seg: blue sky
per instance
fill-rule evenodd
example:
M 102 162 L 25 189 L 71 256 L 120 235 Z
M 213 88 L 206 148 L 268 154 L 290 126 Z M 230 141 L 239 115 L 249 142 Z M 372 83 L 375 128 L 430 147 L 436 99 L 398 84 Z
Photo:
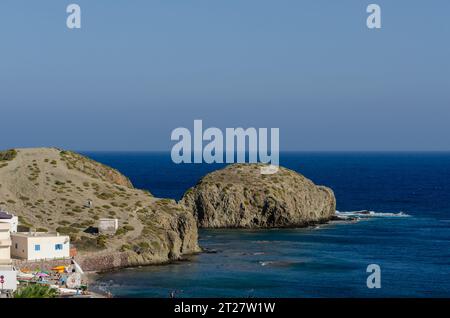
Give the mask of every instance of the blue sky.
M 426 1 L 290 0 L 164 0 L 157 1 L 55 0 L 32 1 L 1 0 L 0 7 L 0 102 L 2 133 L 0 148 L 43 146 L 55 146 L 77 150 L 166 150 L 171 149 L 170 132 L 177 127 L 193 128 L 193 119 L 202 119 L 204 127 L 280 127 L 280 144 L 282 150 L 450 150 L 450 2 L 443 0 Z M 382 30 L 369 30 L 366 26 L 366 6 L 376 2 L 382 7 Z M 78 3 L 82 10 L 82 30 L 69 30 L 66 26 L 66 5 Z

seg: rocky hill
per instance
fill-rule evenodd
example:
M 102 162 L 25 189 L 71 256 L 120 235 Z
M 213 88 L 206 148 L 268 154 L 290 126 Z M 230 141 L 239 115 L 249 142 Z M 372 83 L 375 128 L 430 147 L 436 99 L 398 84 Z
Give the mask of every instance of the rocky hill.
M 21 230 L 54 231 L 71 236 L 71 241 L 80 251 L 81 259 L 93 269 L 117 267 L 164 262 L 179 258 L 181 255 L 198 251 L 196 222 L 191 213 L 183 206 L 172 200 L 155 198 L 147 191 L 135 189 L 129 180 L 118 171 L 73 152 L 50 148 L 8 150 L 0 152 L 0 207 L 19 216 Z M 97 224 L 98 218 L 113 217 L 119 219 L 120 228 L 114 236 L 96 234 L 91 231 Z M 88 200 L 92 200 L 92 206 L 88 205 Z
M 186 192 L 180 203 L 186 205 L 193 213 L 200 227 L 211 228 L 257 228 L 280 227 L 300 227 L 329 220 L 334 217 L 336 204 L 333 191 L 327 187 L 317 186 L 311 181 L 303 176 L 291 170 L 281 167 L 277 173 L 269 175 L 260 173 L 261 164 L 234 164 L 223 169 L 213 172 L 202 178 L 198 184 Z

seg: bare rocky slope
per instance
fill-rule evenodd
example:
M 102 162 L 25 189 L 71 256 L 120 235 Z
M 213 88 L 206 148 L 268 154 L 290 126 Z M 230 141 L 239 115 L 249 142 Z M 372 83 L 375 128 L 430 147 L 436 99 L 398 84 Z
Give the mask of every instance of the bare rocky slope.
M 4 151 L 0 152 L 0 207 L 19 216 L 20 229 L 54 232 L 70 235 L 71 241 L 79 251 L 79 260 L 86 270 L 104 270 L 113 268 L 166 262 L 177 259 L 183 255 L 198 252 L 197 225 L 192 213 L 184 206 L 177 204 L 174 200 L 154 198 L 148 191 L 135 189 L 129 180 L 116 170 L 73 152 L 60 150 L 55 148 L 32 148 Z M 106 217 L 119 218 L 120 227 L 115 235 L 98 235 L 89 231 L 97 225 L 97 219 Z M 88 200 L 94 204 L 89 208 Z
M 180 202 L 188 207 L 193 213 L 198 222 L 199 227 L 210 228 L 258 228 L 281 227 L 301 227 L 330 220 L 335 214 L 336 203 L 333 191 L 327 187 L 314 185 L 312 181 L 291 170 L 281 167 L 277 173 L 269 175 L 260 173 L 261 164 L 233 164 L 221 170 L 212 172 L 201 179 L 197 185 L 187 191 Z

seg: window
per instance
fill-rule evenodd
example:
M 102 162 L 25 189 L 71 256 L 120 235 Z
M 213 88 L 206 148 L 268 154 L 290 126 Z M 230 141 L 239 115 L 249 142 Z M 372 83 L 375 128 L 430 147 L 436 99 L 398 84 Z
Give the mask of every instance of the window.
M 62 250 L 63 249 L 63 245 L 61 244 L 55 244 L 55 250 Z
M 15 243 L 15 249 L 18 249 L 18 245 L 19 244 Z
M 40 246 L 41 245 L 37 244 L 35 246 L 35 251 L 40 251 Z

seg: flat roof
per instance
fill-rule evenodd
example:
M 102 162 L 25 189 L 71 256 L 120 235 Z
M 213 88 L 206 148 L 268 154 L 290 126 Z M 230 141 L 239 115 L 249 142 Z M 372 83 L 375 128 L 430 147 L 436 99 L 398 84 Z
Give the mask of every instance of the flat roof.
M 44 237 L 42 238 L 49 237 L 63 237 L 67 238 L 70 236 L 66 235 L 61 235 L 57 233 L 43 232 L 14 232 L 16 233 L 11 233 L 11 236 L 30 237 Z

